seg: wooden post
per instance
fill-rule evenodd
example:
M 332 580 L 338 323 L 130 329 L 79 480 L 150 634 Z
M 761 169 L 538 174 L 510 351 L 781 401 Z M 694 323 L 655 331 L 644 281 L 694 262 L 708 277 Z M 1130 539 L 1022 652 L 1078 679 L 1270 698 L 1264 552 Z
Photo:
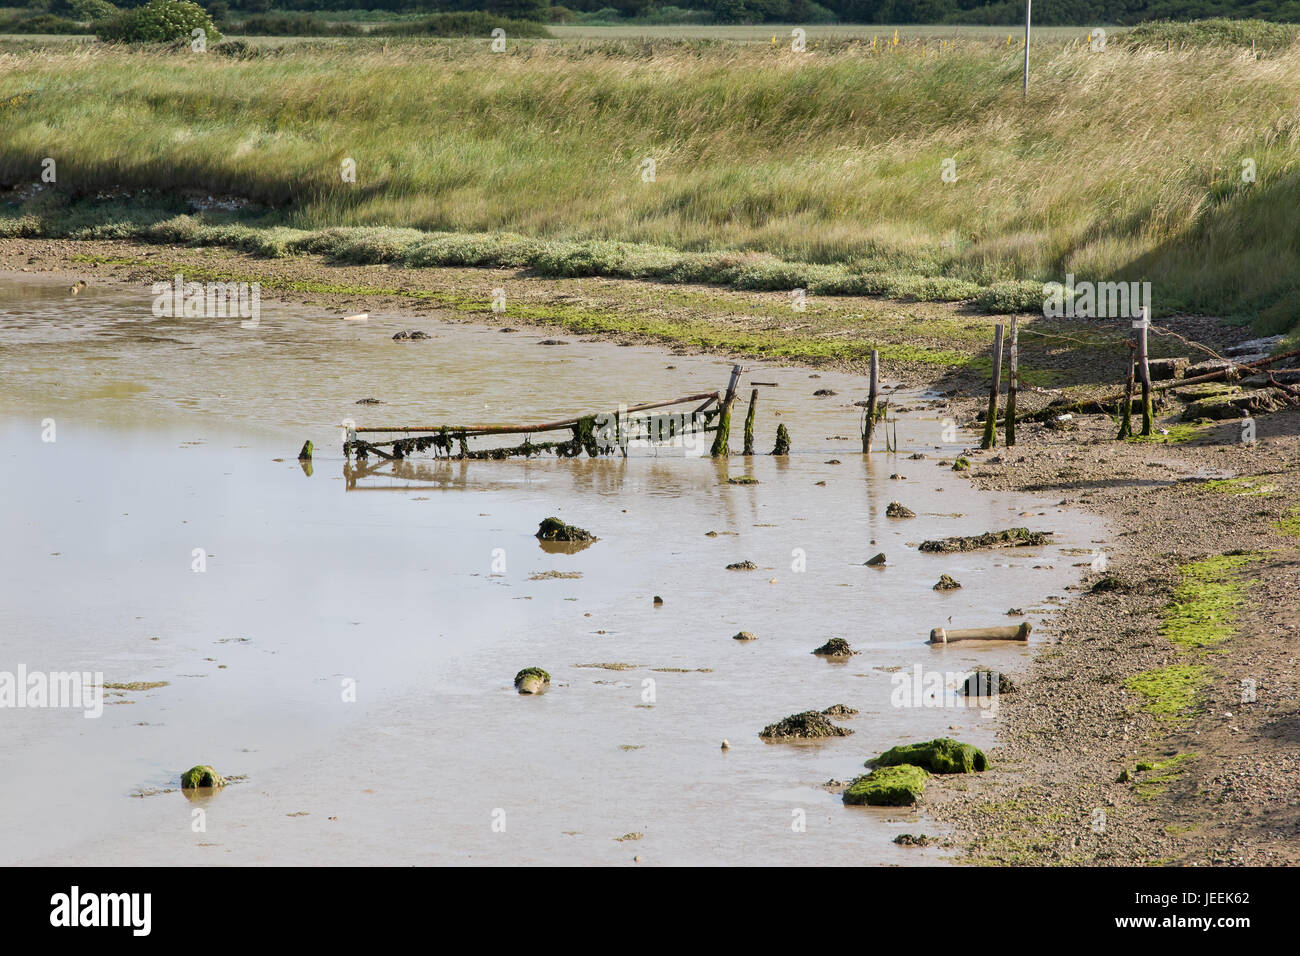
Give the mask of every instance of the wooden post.
M 862 450 L 864 454 L 870 453 L 875 422 L 878 397 L 879 375 L 879 363 L 878 350 L 872 349 L 870 356 L 870 380 L 868 401 L 865 424 L 862 435 Z
M 1018 384 L 1018 336 L 1017 319 L 1013 316 L 1011 320 L 1010 334 L 1008 402 L 1007 401 L 1005 444 L 1009 447 L 1015 445 L 1015 424 Z
M 1144 306 L 1142 310 L 1142 316 L 1137 330 L 1137 338 L 1138 360 L 1142 386 L 1142 436 L 1148 436 L 1152 434 L 1153 417 L 1153 403 L 1151 391 L 1151 381 L 1148 361 L 1147 332 L 1149 321 L 1148 309 Z
M 753 441 L 756 406 L 758 394 L 758 389 L 753 387 L 751 394 L 744 427 L 744 443 L 743 454 L 751 457 L 754 453 Z
M 1024 53 L 1024 62 L 1023 97 L 1027 98 L 1029 82 L 1029 73 L 1031 13 L 1031 4 L 1032 0 L 1026 0 L 1025 32 Z
M 992 381 L 986 423 L 981 448 L 990 449 L 996 446 L 996 424 L 998 412 L 998 402 L 1000 387 L 1002 354 L 1003 346 L 1003 325 L 998 323 L 995 327 L 995 341 L 992 360 Z
M 1117 440 L 1123 440 L 1132 436 L 1131 424 L 1132 406 L 1132 400 L 1135 381 L 1135 371 L 1136 363 L 1134 355 L 1135 345 L 1128 343 L 1130 350 L 1130 360 L 1128 364 L 1128 371 L 1125 394 L 1120 407 L 1121 423 Z
M 735 400 L 737 387 L 742 370 L 742 366 L 735 364 L 732 369 L 730 380 L 721 406 L 715 439 L 711 449 L 711 456 L 715 458 L 729 456 L 729 435 L 731 412 Z

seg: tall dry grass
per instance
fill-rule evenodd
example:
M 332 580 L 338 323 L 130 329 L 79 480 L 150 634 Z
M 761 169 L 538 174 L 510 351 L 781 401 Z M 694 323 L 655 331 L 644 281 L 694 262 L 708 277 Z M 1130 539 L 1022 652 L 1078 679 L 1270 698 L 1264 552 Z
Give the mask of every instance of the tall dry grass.
M 1258 59 L 1235 49 L 1036 48 L 1030 97 L 1020 98 L 1020 51 L 986 41 L 871 48 L 868 42 L 831 43 L 806 55 L 752 44 L 540 43 L 493 55 L 482 42 L 304 44 L 248 58 L 80 49 L 0 56 L 0 107 L 0 180 L 13 184 L 37 181 L 44 156 L 56 158 L 61 188 L 88 193 L 107 186 L 207 191 L 247 197 L 278 211 L 269 221 L 305 229 L 347 226 L 397 226 L 446 232 L 507 232 L 553 240 L 616 239 L 690 252 L 757 251 L 797 262 L 835 264 L 854 271 L 943 276 L 984 284 L 1007 279 L 1152 279 L 1158 311 L 1179 308 L 1253 317 L 1278 328 L 1296 322 L 1300 228 L 1296 221 L 1300 47 L 1285 48 Z M 341 182 L 340 162 L 355 159 L 357 183 Z M 1254 160 L 1257 182 L 1241 180 L 1245 159 Z M 956 182 L 942 180 L 945 159 L 955 161 Z M 655 161 L 654 182 L 642 181 L 644 160 Z

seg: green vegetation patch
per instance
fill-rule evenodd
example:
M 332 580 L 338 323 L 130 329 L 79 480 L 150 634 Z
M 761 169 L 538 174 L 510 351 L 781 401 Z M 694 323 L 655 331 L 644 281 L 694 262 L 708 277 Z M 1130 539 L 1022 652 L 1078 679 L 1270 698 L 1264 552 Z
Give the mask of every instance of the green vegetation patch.
M 1160 633 L 1176 645 L 1186 648 L 1205 648 L 1219 643 L 1234 634 L 1237 608 L 1243 603 L 1246 584 L 1238 577 L 1237 572 L 1262 558 L 1259 553 L 1241 553 L 1214 556 L 1185 565 L 1179 572 L 1181 580 L 1174 593 L 1174 601 L 1165 608 Z
M 1157 431 L 1148 436 L 1135 435 L 1124 439 L 1131 443 L 1154 444 L 1178 444 L 1190 441 L 1203 435 L 1207 424 L 1203 422 L 1192 423 L 1172 424 L 1163 427 L 1164 435 Z
M 1282 534 L 1293 537 L 1300 537 L 1300 505 L 1293 505 L 1285 511 L 1277 524 L 1277 528 Z
M 1143 777 L 1134 784 L 1134 789 L 1140 798 L 1149 800 L 1164 792 L 1187 768 L 1184 764 L 1198 755 L 1194 753 L 1181 753 L 1165 759 L 1138 763 L 1135 770 L 1139 773 L 1150 773 L 1154 776 Z
M 1264 497 L 1275 495 L 1279 490 L 1277 485 L 1266 480 L 1261 476 L 1245 476 L 1232 478 L 1211 480 L 1205 483 L 1202 487 L 1209 491 L 1232 495 Z
M 1195 709 L 1200 691 L 1209 679 L 1208 668 L 1199 665 L 1177 664 L 1136 674 L 1126 679 L 1125 686 L 1142 697 L 1146 710 L 1161 719 L 1173 720 L 1191 716 Z
M 867 775 L 855 779 L 843 794 L 843 803 L 851 805 L 892 806 L 903 806 L 916 804 L 923 795 L 929 773 L 924 769 L 915 765 L 905 764 L 880 768 Z
M 987 769 L 988 763 L 985 754 L 973 745 L 961 743 L 949 738 L 938 738 L 927 742 L 895 746 L 867 764 L 879 767 L 914 765 L 941 774 L 981 772 Z

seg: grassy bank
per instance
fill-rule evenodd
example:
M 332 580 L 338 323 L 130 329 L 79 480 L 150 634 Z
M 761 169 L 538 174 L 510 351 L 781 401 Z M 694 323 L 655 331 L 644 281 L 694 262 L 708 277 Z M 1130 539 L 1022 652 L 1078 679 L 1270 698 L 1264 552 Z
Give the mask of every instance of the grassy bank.
M 986 308 L 1032 308 L 1042 299 L 1028 286 L 992 286 L 998 282 L 1061 279 L 1152 280 L 1156 313 L 1182 309 L 1255 319 L 1264 331 L 1288 328 L 1300 318 L 1296 265 L 1300 228 L 1289 212 L 1296 200 L 1300 48 L 1286 47 L 1257 60 L 1231 48 L 1157 50 L 1045 48 L 1036 60 L 1030 97 L 1021 103 L 1019 52 L 985 40 L 872 49 L 868 41 L 827 42 L 808 56 L 749 44 L 623 42 L 513 43 L 508 54 L 491 54 L 483 41 L 303 43 L 239 56 L 58 48 L 0 57 L 0 182 L 35 184 L 45 157 L 57 159 L 60 197 L 23 195 L 0 221 L 0 231 L 66 235 L 79 219 L 105 234 L 163 230 L 168 241 L 230 242 L 292 252 L 295 243 L 339 245 L 350 261 L 510 263 L 514 258 L 556 274 L 596 274 L 722 282 L 749 288 L 808 288 L 816 294 L 879 294 L 940 299 L 984 298 Z M 240 213 L 174 218 L 185 205 L 143 211 L 138 203 L 83 212 L 63 200 L 118 187 L 239 196 L 253 203 Z M 1244 159 L 1254 160 L 1257 182 L 1242 181 Z M 356 183 L 342 181 L 345 159 L 356 162 Z M 954 160 L 955 183 L 942 179 L 944 159 Z M 371 227 L 363 233 L 329 232 L 338 227 Z

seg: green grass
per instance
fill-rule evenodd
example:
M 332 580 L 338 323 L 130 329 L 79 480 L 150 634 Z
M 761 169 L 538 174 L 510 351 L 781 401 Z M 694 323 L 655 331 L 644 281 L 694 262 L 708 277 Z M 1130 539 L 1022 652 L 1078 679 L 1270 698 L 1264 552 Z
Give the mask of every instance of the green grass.
M 1150 800 L 1165 792 L 1174 781 L 1188 768 L 1184 764 L 1198 755 L 1194 753 L 1180 753 L 1163 760 L 1137 763 L 1136 770 L 1140 773 L 1150 773 L 1154 775 L 1138 780 L 1134 785 L 1134 790 L 1141 799 Z
M 1300 505 L 1293 505 L 1284 512 L 1277 524 L 1277 528 L 1282 534 L 1292 537 L 1300 537 Z
M 1177 423 L 1163 426 L 1168 434 L 1156 432 L 1149 436 L 1133 435 L 1124 440 L 1132 443 L 1147 444 L 1178 444 L 1187 442 L 1202 436 L 1207 428 L 1204 424 L 1182 424 Z M 1135 425 L 1140 426 L 1140 414 L 1134 414 Z M 1135 413 L 1140 412 L 1135 403 Z
M 1291 46 L 1258 61 L 1218 47 L 1157 52 L 1114 45 L 1098 55 L 1071 43 L 1043 44 L 1027 102 L 1021 100 L 1019 55 L 990 36 L 943 46 L 910 42 L 874 52 L 864 39 L 827 40 L 806 56 L 773 45 L 693 41 L 519 41 L 509 54 L 491 54 L 480 40 L 352 40 L 263 45 L 249 58 L 53 45 L 0 59 L 0 116 L 0 183 L 34 184 L 45 156 L 58 159 L 60 188 L 83 196 L 111 188 L 242 196 L 258 205 L 237 224 L 175 222 L 172 231 L 275 255 L 323 245 L 355 262 L 378 259 L 436 265 L 458 257 L 495 265 L 519 255 L 544 274 L 647 277 L 764 289 L 804 287 L 820 295 L 867 294 L 926 301 L 976 299 L 989 310 L 1035 308 L 1034 285 L 1072 272 L 1080 279 L 1151 279 L 1157 313 L 1179 308 L 1257 318 L 1262 331 L 1289 328 L 1300 316 L 1300 221 L 1291 214 L 1300 192 L 1300 51 Z M 10 234 L 57 223 L 60 212 L 37 203 L 9 212 L 2 229 Z M 1255 160 L 1258 182 L 1240 181 L 1244 158 Z M 340 163 L 356 160 L 357 182 L 343 182 Z M 941 163 L 956 162 L 957 182 L 943 182 Z M 645 159 L 656 161 L 654 182 L 641 179 Z

